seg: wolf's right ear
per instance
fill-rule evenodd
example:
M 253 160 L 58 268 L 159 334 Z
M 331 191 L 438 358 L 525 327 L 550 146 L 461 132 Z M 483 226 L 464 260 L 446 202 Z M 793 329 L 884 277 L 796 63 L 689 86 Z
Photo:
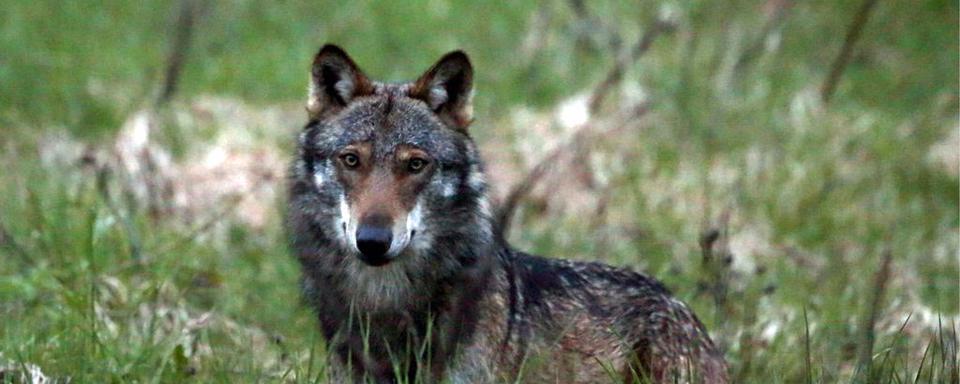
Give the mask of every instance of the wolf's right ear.
M 315 57 L 313 62 L 309 87 L 307 109 L 311 118 L 318 119 L 323 115 L 331 111 L 337 110 L 345 106 L 356 97 L 373 93 L 373 86 L 371 82 L 347 54 L 339 46 L 328 44 L 321 48 Z

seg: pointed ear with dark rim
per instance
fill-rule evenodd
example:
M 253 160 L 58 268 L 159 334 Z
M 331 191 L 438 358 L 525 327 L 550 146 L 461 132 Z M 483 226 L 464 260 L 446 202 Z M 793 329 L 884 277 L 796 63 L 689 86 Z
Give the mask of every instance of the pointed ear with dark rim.
M 348 55 L 339 46 L 328 44 L 321 48 L 315 57 L 312 65 L 307 108 L 311 118 L 319 118 L 328 112 L 337 110 L 345 106 L 356 97 L 373 93 L 373 85 Z
M 453 128 L 465 131 L 472 121 L 472 85 L 473 69 L 468 57 L 463 51 L 454 51 L 445 55 L 414 83 L 410 91 L 410 96 L 423 101 L 447 124 Z

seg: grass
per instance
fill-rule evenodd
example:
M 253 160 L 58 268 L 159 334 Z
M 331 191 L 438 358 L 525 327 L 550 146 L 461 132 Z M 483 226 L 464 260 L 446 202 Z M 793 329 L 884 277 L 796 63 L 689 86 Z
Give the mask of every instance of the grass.
M 614 61 L 609 40 L 629 47 L 658 14 L 670 16 L 678 25 L 627 71 L 620 96 L 609 98 L 599 117 L 643 93 L 652 107 L 631 130 L 597 141 L 581 165 L 600 183 L 587 188 L 581 205 L 535 193 L 522 208 L 510 235 L 518 248 L 557 257 L 599 260 L 644 270 L 662 279 L 678 296 L 690 303 L 724 349 L 739 382 L 956 382 L 960 295 L 958 174 L 956 170 L 958 99 L 957 5 L 953 2 L 880 1 L 829 106 L 821 105 L 817 93 L 859 2 L 798 2 L 769 36 L 758 36 L 766 19 L 761 1 L 642 4 L 588 3 L 589 17 L 578 17 L 568 2 L 520 2 L 504 8 L 478 2 L 436 0 L 398 3 L 212 2 L 198 25 L 175 101 L 161 113 L 157 143 L 172 150 L 174 163 L 190 162 L 227 132 L 251 136 L 252 148 L 268 147 L 286 156 L 299 123 L 309 57 L 325 41 L 341 43 L 372 77 L 397 80 L 415 76 L 446 50 L 461 48 L 470 53 L 477 69 L 477 121 L 471 129 L 492 162 L 516 173 L 534 156 L 521 145 L 541 135 L 517 116 L 548 119 L 555 105 L 598 84 Z M 0 32 L 0 155 L 5 167 L 0 180 L 0 371 L 24 371 L 33 364 L 49 376 L 79 382 L 312 382 L 325 378 L 323 343 L 310 312 L 298 300 L 298 267 L 287 251 L 279 219 L 283 199 L 266 203 L 264 223 L 251 226 L 223 201 L 189 218 L 152 212 L 121 188 L 121 177 L 76 163 L 85 147 L 107 150 L 126 119 L 151 101 L 160 79 L 177 4 L 169 2 L 113 2 L 94 8 L 86 3 L 6 1 Z M 705 228 L 721 228 L 733 264 L 716 273 L 703 264 L 698 241 Z M 877 307 L 872 305 L 884 252 L 891 254 L 890 274 Z M 865 323 L 876 331 L 868 365 L 857 364 Z M 241 105 L 204 116 L 209 94 Z M 764 49 L 741 66 L 734 65 L 757 40 Z M 720 301 L 707 289 L 719 283 L 727 289 Z M 254 118 L 278 107 L 280 119 Z M 938 148 L 947 150 L 946 165 L 939 160 Z

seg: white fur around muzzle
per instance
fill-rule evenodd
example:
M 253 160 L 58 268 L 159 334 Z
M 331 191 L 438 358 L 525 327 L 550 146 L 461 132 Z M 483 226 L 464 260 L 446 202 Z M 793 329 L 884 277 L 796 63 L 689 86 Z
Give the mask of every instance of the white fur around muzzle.
M 414 207 L 406 216 L 402 222 L 396 222 L 391 229 L 391 243 L 387 253 L 388 258 L 395 258 L 408 248 L 415 234 L 422 233 L 422 210 L 419 200 Z M 335 224 L 338 229 L 338 237 L 346 248 L 355 254 L 360 252 L 357 246 L 356 234 L 359 223 L 353 215 L 345 196 L 341 196 L 340 201 L 340 216 Z

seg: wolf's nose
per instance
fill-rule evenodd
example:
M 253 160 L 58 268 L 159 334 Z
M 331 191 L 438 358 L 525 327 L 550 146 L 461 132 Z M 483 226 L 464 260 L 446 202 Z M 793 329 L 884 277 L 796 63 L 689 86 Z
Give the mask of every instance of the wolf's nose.
M 392 239 L 392 233 L 390 229 L 386 228 L 371 226 L 362 226 L 357 230 L 356 237 L 356 241 L 357 247 L 360 252 L 360 259 L 366 263 L 373 266 L 380 266 L 386 264 L 390 260 L 387 256 L 387 252 L 390 247 Z

